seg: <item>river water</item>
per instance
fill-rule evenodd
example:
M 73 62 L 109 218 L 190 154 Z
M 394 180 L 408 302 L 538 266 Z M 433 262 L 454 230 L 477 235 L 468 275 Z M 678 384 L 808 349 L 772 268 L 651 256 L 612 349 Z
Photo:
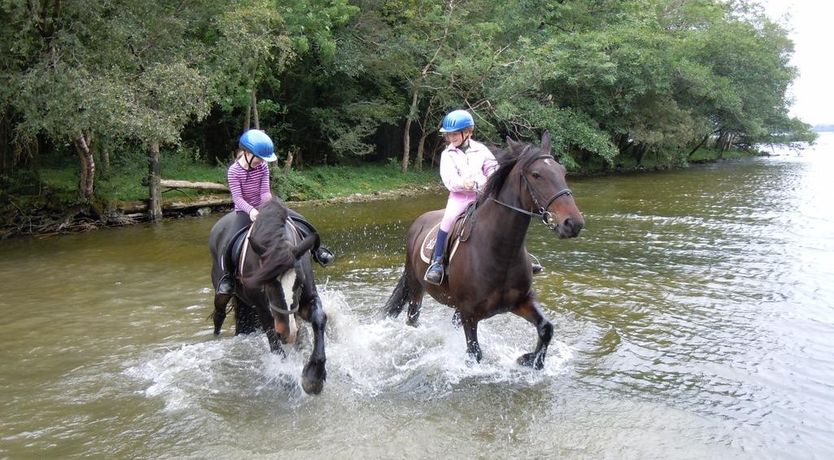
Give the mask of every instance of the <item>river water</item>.
M 817 146 L 799 153 L 780 151 L 772 157 L 728 161 L 680 171 L 575 179 L 570 182 L 588 225 L 578 239 L 558 241 L 539 224 L 530 227 L 529 246 L 547 268 L 533 283 L 556 329 L 544 371 L 517 367 L 514 359 L 535 346 L 534 328 L 510 314 L 482 321 L 479 333 L 485 359 L 476 366 L 466 360 L 463 333 L 450 323 L 451 310 L 427 300 L 419 329 L 376 317 L 400 274 L 406 225 L 421 212 L 442 206 L 444 197 L 437 193 L 365 203 L 297 206 L 314 222 L 339 257 L 333 267 L 315 269 L 328 318 L 328 380 L 320 397 L 307 396 L 300 388 L 299 376 L 306 352 L 291 350 L 286 359 L 270 354 L 263 335 L 234 337 L 230 317 L 219 339 L 211 335 L 209 261 L 205 239 L 217 215 L 58 237 L 0 240 L 0 457 L 385 458 L 829 458 L 834 456 L 834 205 L 834 135 L 823 135 Z

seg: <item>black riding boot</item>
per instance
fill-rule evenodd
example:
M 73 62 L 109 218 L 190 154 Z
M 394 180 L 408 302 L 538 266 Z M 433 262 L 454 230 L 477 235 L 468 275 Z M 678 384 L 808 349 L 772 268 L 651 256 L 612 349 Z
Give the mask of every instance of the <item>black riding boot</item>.
M 534 275 L 541 273 L 543 271 L 543 267 L 539 262 L 538 258 L 531 254 L 529 254 L 530 261 L 532 273 Z
M 218 285 L 216 290 L 216 294 L 229 295 L 233 293 L 234 285 L 233 279 L 232 275 L 228 272 L 224 271 L 221 277 L 218 282 Z
M 439 285 L 442 283 L 444 276 L 443 255 L 445 248 L 447 233 L 439 229 L 435 243 L 434 252 L 431 265 L 428 268 L 424 276 L 424 280 L 428 283 L 435 285 Z
M 535 275 L 540 273 L 544 270 L 542 265 L 535 262 L 531 262 L 532 275 L 533 274 Z
M 321 245 L 312 252 L 313 259 L 323 267 L 328 266 L 335 258 L 335 256 L 331 250 L 322 245 Z

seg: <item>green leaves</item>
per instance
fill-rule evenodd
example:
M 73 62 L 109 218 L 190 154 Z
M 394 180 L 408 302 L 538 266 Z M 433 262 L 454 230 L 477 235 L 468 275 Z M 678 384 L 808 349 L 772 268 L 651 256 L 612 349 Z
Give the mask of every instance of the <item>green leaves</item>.
M 296 148 L 308 162 L 365 156 L 380 151 L 382 156 L 405 154 L 423 141 L 430 151 L 439 141 L 432 135 L 445 111 L 465 107 L 474 113 L 479 138 L 500 144 L 506 135 L 537 140 L 545 129 L 553 134 L 556 153 L 567 162 L 588 160 L 611 165 L 621 156 L 663 153 L 672 163 L 684 161 L 688 150 L 713 132 L 748 143 L 788 134 L 807 135 L 807 126 L 787 116 L 786 89 L 797 73 L 788 63 L 793 50 L 784 29 L 768 20 L 751 1 L 659 0 L 598 1 L 594 0 L 445 0 L 251 0 L 184 2 L 141 0 L 36 2 L 10 0 L 0 3 L 0 105 L 20 137 L 47 137 L 60 146 L 79 132 L 105 135 L 114 143 L 178 143 L 186 125 L 191 125 L 192 139 L 205 139 L 205 132 L 220 127 L 225 138 L 237 136 L 255 93 L 261 122 L 282 149 Z M 212 112 L 212 128 L 198 122 Z M 406 132 L 414 141 L 403 147 Z

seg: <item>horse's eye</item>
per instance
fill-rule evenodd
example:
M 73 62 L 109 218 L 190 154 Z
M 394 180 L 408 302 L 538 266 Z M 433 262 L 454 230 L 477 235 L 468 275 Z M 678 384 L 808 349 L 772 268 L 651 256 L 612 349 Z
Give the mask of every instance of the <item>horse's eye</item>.
M 532 177 L 537 179 L 541 177 L 540 173 L 537 171 L 532 171 L 531 174 Z

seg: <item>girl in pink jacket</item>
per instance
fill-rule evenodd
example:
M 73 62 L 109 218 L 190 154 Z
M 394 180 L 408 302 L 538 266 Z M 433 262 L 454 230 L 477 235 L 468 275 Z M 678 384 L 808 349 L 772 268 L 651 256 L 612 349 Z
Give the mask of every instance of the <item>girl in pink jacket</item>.
M 488 178 L 497 167 L 497 162 L 494 156 L 486 146 L 471 139 L 474 128 L 474 120 L 466 110 L 454 110 L 444 117 L 440 131 L 449 145 L 442 153 L 440 164 L 440 173 L 444 184 L 450 192 L 435 244 L 432 262 L 424 277 L 426 282 L 437 285 L 441 283 L 444 275 L 443 256 L 447 236 L 454 222 L 470 203 L 476 200 L 477 194 L 485 185 Z

